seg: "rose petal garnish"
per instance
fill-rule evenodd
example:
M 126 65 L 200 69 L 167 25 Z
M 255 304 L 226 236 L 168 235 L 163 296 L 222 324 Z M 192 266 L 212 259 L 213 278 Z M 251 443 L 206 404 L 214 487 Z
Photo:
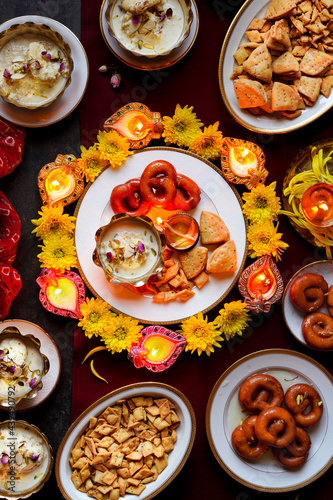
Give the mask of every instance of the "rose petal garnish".
M 63 71 L 65 67 L 65 63 L 63 61 L 60 65 L 59 70 L 61 73 Z
M 111 263 L 113 259 L 113 256 L 111 252 L 107 252 L 106 255 L 106 257 L 108 261 L 109 262 Z
M 164 20 L 166 16 L 165 14 L 161 14 L 160 19 L 161 21 L 165 21 Z
M 141 16 L 138 14 L 134 14 L 132 17 L 132 23 L 136 25 L 140 23 L 141 20 Z
M 145 250 L 145 246 L 144 246 L 143 242 L 140 241 L 139 243 L 138 241 L 137 248 L 139 252 L 143 252 Z
M 8 462 L 8 454 L 7 454 L 3 452 L 1 457 L 0 462 L 3 464 L 7 464 Z
M 36 385 L 36 383 L 37 379 L 35 377 L 33 378 L 29 381 L 29 387 L 32 388 Z
M 11 76 L 10 72 L 6 69 L 5 69 L 3 73 L 4 78 L 10 78 Z
M 23 67 L 24 71 L 27 71 L 29 66 L 28 62 L 27 64 L 24 64 Z
M 13 366 L 8 366 L 6 371 L 11 372 L 9 373 L 14 373 L 15 371 L 15 367 Z
M 34 461 L 34 462 L 38 460 L 39 456 L 39 454 L 36 454 L 32 456 L 32 461 Z
M 172 8 L 168 8 L 166 14 L 168 18 L 171 18 L 173 14 L 173 12 Z

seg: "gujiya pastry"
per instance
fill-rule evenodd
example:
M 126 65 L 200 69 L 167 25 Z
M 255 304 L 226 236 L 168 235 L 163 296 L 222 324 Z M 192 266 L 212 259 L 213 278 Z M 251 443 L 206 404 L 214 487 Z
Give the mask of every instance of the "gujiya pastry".
M 125 48 L 138 54 L 139 53 L 145 56 L 160 55 L 170 50 L 175 46 L 183 31 L 184 23 L 184 13 L 179 0 L 117 0 L 111 15 L 112 26 L 117 39 Z
M 60 48 L 52 41 L 34 34 L 26 34 L 16 36 L 7 42 L 0 52 L 0 94 L 13 104 L 22 107 L 34 108 L 50 104 L 64 89 L 66 85 L 68 77 L 68 67 L 67 60 Z
M 20 398 L 32 390 L 40 380 L 43 369 L 43 359 L 36 345 L 28 338 L 24 339 L 14 336 L 6 336 L 0 343 L 0 396 L 7 399 L 9 387 L 12 389 L 14 399 Z
M 6 497 L 9 493 L 20 492 L 24 492 L 38 486 L 44 479 L 50 463 L 50 455 L 48 446 L 42 437 L 36 430 L 20 421 L 8 421 L 2 423 L 0 429 L 0 496 L 2 491 L 6 491 Z

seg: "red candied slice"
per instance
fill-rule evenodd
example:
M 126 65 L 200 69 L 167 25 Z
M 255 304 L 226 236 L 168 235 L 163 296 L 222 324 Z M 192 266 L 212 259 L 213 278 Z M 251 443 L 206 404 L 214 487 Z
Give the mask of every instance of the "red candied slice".
M 0 320 L 4 320 L 7 316 L 12 303 L 21 288 L 21 279 L 19 273 L 13 268 L 5 264 L 0 262 Z
M 19 216 L 9 201 L 0 190 L 0 261 L 7 264 L 11 264 L 15 259 L 18 242 L 21 234 L 21 224 Z

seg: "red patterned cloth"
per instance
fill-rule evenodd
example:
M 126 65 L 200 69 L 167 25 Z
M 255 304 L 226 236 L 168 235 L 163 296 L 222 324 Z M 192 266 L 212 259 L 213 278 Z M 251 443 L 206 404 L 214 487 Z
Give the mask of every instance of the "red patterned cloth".
M 7 316 L 11 305 L 14 299 L 21 288 L 21 279 L 19 273 L 15 269 L 8 265 L 0 262 L 0 320 L 4 320 Z
M 19 216 L 9 201 L 0 190 L 0 261 L 7 264 L 11 264 L 15 259 L 17 247 L 21 232 L 21 224 Z
M 21 162 L 23 152 L 25 136 L 26 134 L 24 129 L 8 122 L 0 118 L 0 178 L 12 172 L 17 165 Z

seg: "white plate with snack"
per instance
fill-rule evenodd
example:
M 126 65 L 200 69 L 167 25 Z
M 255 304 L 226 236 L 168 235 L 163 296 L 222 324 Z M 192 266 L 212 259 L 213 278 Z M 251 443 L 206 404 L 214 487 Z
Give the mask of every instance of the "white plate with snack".
M 324 367 L 309 357 L 294 351 L 279 349 L 269 349 L 250 354 L 231 365 L 221 376 L 216 383 L 209 397 L 206 412 L 206 430 L 210 446 L 215 457 L 223 469 L 233 478 L 242 484 L 255 490 L 276 493 L 297 490 L 318 479 L 333 464 L 333 457 L 332 448 L 326 444 L 332 442 L 333 436 L 333 377 Z M 283 387 L 284 393 L 291 385 L 304 383 L 314 387 L 321 396 L 323 404 L 323 412 L 320 420 L 314 426 L 307 428 L 311 441 L 311 445 L 308 457 L 302 465 L 293 469 L 282 466 L 276 459 L 270 449 L 260 458 L 251 460 L 243 458 L 235 452 L 231 442 L 232 431 L 246 417 L 238 399 L 238 392 L 240 387 L 246 379 L 253 375 L 262 373 L 269 374 L 277 378 Z
M 28 15 L 11 19 L 7 21 L 0 26 L 0 31 L 4 31 L 14 24 L 19 24 L 29 22 L 48 25 L 51 29 L 59 33 L 71 48 L 71 54 L 74 64 L 74 68 L 71 75 L 71 83 L 60 98 L 53 102 L 50 106 L 44 108 L 30 109 L 22 108 L 6 102 L 0 98 L 0 116 L 11 122 L 24 127 L 33 128 L 37 128 L 47 126 L 57 122 L 69 115 L 79 104 L 85 92 L 89 75 L 89 66 L 86 53 L 79 39 L 64 25 L 53 19 L 35 15 Z
M 94 182 L 89 184 L 78 202 L 75 214 L 76 218 L 75 242 L 79 264 L 80 273 L 85 282 L 94 295 L 109 303 L 113 310 L 133 317 L 144 323 L 157 324 L 165 324 L 176 323 L 201 311 L 206 312 L 219 303 L 234 286 L 243 268 L 247 253 L 246 223 L 242 211 L 241 200 L 235 189 L 225 181 L 219 169 L 209 162 L 194 154 L 173 148 L 162 147 L 142 149 L 126 159 L 125 163 L 118 169 L 107 168 Z M 208 282 L 200 289 L 194 288 L 195 294 L 186 302 L 176 301 L 164 303 L 155 303 L 150 295 L 143 295 L 129 289 L 122 285 L 115 285 L 108 282 L 102 269 L 95 264 L 92 257 L 95 247 L 95 233 L 102 226 L 108 224 L 114 214 L 110 205 L 110 196 L 114 187 L 131 179 L 140 177 L 146 166 L 156 160 L 165 160 L 171 163 L 177 172 L 191 178 L 201 189 L 201 198 L 199 204 L 188 213 L 198 221 L 203 210 L 218 214 L 229 228 L 230 238 L 235 243 L 237 255 L 237 270 L 233 272 L 211 274 Z M 165 210 L 162 218 L 168 216 Z
M 302 333 L 302 322 L 309 313 L 303 311 L 294 305 L 290 297 L 290 287 L 296 278 L 306 273 L 310 273 L 317 274 L 323 277 L 329 286 L 333 284 L 333 261 L 317 261 L 305 266 L 295 273 L 288 283 L 284 291 L 282 309 L 284 319 L 288 328 L 294 337 L 301 343 L 312 349 L 317 349 L 306 342 Z M 327 305 L 325 300 L 323 305 L 316 311 L 328 315 Z M 332 350 L 333 348 L 327 349 L 322 349 L 318 348 L 318 350 Z
M 280 134 L 290 132 L 301 128 L 312 122 L 321 116 L 331 108 L 333 104 L 333 92 L 331 91 L 328 98 L 321 94 L 313 106 L 306 106 L 306 109 L 302 111 L 301 115 L 295 118 L 288 118 L 276 113 L 255 115 L 245 109 L 241 109 L 238 104 L 234 89 L 234 80 L 230 78 L 233 68 L 237 66 L 234 56 L 240 44 L 246 43 L 248 39 L 244 34 L 252 20 L 258 18 L 262 19 L 271 2 L 266 0 L 247 0 L 242 6 L 233 20 L 229 28 L 221 49 L 218 72 L 219 84 L 223 100 L 228 110 L 235 120 L 246 128 L 254 131 L 258 133 L 269 134 Z
M 190 402 L 178 389 L 161 383 L 144 382 L 130 385 L 120 388 L 102 397 L 85 410 L 71 425 L 61 443 L 56 458 L 55 468 L 56 480 L 62 494 L 66 500 L 85 500 L 89 498 L 87 493 L 77 490 L 71 478 L 73 470 L 69 461 L 72 456 L 72 451 L 79 439 L 86 431 L 92 418 L 100 415 L 107 407 L 115 405 L 117 401 L 138 397 L 150 398 L 154 400 L 167 398 L 175 406 L 173 410 L 180 421 L 174 429 L 177 435 L 173 445 L 168 448 L 167 457 L 167 464 L 154 481 L 146 483 L 145 487 L 140 494 L 136 493 L 136 497 L 141 500 L 153 497 L 161 491 L 178 475 L 190 454 L 194 442 L 196 430 L 196 424 L 194 412 Z M 95 486 L 111 484 L 112 477 L 104 482 L 99 483 Z M 133 498 L 132 494 L 126 493 L 123 498 Z M 121 425 L 120 431 L 127 432 L 125 427 Z M 145 477 L 151 477 L 148 471 Z
M 192 47 L 196 39 L 199 27 L 199 15 L 197 7 L 194 0 L 191 1 L 193 16 L 193 20 L 191 24 L 189 35 L 179 47 L 173 50 L 170 54 L 153 58 L 142 57 L 136 56 L 127 51 L 119 45 L 116 39 L 110 35 L 105 15 L 108 5 L 108 0 L 103 0 L 100 11 L 100 28 L 104 41 L 110 50 L 120 61 L 129 66 L 138 69 L 150 71 L 165 68 L 174 64 L 183 58 L 189 51 Z

